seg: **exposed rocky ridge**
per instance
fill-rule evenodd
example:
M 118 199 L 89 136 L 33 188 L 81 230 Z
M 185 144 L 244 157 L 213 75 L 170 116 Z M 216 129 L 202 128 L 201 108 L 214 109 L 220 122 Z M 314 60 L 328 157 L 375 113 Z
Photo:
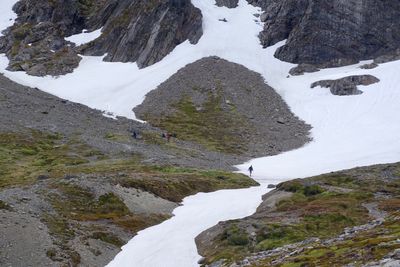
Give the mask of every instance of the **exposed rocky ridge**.
M 241 66 L 216 57 L 208 57 L 188 65 L 179 71 L 156 89 L 148 94 L 143 103 L 134 109 L 136 115 L 156 126 L 178 134 L 178 137 L 199 142 L 207 147 L 211 147 L 220 151 L 227 151 L 250 156 L 271 155 L 300 147 L 309 140 L 308 133 L 310 127 L 296 117 L 289 109 L 278 94 L 270 87 L 266 85 L 263 79 L 260 75 Z
M 18 71 L 22 70 L 32 75 L 40 76 L 47 75 L 59 75 L 71 72 L 78 66 L 80 59 L 77 53 L 89 55 L 102 55 L 107 54 L 106 61 L 123 62 L 136 62 L 140 68 L 156 63 L 173 50 L 177 45 L 187 40 L 195 44 L 202 35 L 202 16 L 200 10 L 194 7 L 189 0 L 178 1 L 174 0 L 152 1 L 138 0 L 134 1 L 126 0 L 122 1 L 110 0 L 97 1 L 87 0 L 57 1 L 41 0 L 37 1 L 21 0 L 13 7 L 18 16 L 15 24 L 5 31 L 5 36 L 0 38 L 0 53 L 6 53 L 10 61 L 9 70 Z M 90 43 L 78 48 L 64 40 L 65 37 L 75 34 L 81 33 L 83 29 L 94 30 L 103 27 L 101 37 Z
M 331 1 L 327 0 L 320 1 L 314 0 L 264 0 L 247 0 L 252 4 L 263 7 L 265 13 L 260 17 L 265 24 L 264 29 L 260 34 L 261 43 L 265 48 L 286 39 L 287 43 L 276 51 L 275 56 L 282 60 L 294 63 L 305 63 L 317 65 L 321 67 L 330 67 L 351 64 L 363 60 L 375 58 L 384 55 L 394 54 L 400 45 L 400 28 L 396 19 L 400 14 L 400 3 L 395 1 L 389 3 L 385 1 L 365 0 L 361 1 L 355 0 L 346 1 L 338 0 Z
M 370 75 L 360 75 L 356 76 L 350 76 L 335 80 L 325 80 L 314 82 L 311 86 L 312 89 L 318 86 L 325 88 L 330 88 L 331 94 L 341 96 L 350 95 L 355 95 L 362 94 L 362 90 L 359 90 L 357 86 L 361 85 L 366 86 L 379 82 L 380 80 L 374 76 Z
M 61 99 L 35 89 L 17 85 L 0 74 L 0 247 L 0 266 L 103 266 L 113 258 L 124 244 L 140 230 L 162 221 L 171 216 L 172 209 L 178 205 L 185 196 L 226 188 L 239 188 L 257 185 L 254 181 L 245 176 L 211 169 L 230 169 L 232 165 L 243 162 L 245 158 L 207 151 L 203 147 L 176 139 L 168 142 L 161 137 L 161 131 L 148 125 L 121 118 L 115 120 L 104 117 L 100 111 Z M 136 140 L 131 135 L 131 129 L 138 133 Z
M 397 266 L 400 231 L 399 223 L 400 217 L 400 171 L 400 163 L 351 169 L 310 178 L 294 180 L 277 185 L 277 189 L 265 195 L 255 214 L 243 219 L 222 222 L 199 235 L 196 239 L 200 255 L 206 256 L 201 262 L 206 266 L 220 267 L 225 266 L 235 267 L 244 266 L 285 266 L 294 262 L 300 266 L 352 266 L 353 262 L 361 266 L 378 266 L 379 262 L 387 264 L 381 266 Z

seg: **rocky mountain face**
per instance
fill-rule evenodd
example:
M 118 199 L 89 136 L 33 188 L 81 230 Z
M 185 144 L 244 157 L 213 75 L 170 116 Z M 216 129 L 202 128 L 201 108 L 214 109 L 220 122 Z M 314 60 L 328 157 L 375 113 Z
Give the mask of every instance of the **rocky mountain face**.
M 145 67 L 153 64 L 160 60 L 169 53 L 179 44 L 187 40 L 193 43 L 197 43 L 202 34 L 202 16 L 200 10 L 194 7 L 189 0 L 183 1 L 178 0 L 156 1 L 132 1 L 128 0 L 122 1 L 116 0 L 112 0 L 102 7 L 97 15 L 99 21 L 105 21 L 103 30 L 103 34 L 100 38 L 81 49 L 85 54 L 94 55 L 102 55 L 107 53 L 105 61 L 122 62 L 136 62 L 141 67 Z
M 294 63 L 307 63 L 322 66 L 336 66 L 354 63 L 360 60 L 372 59 L 382 55 L 395 54 L 400 44 L 400 30 L 398 18 L 400 14 L 400 3 L 396 1 L 370 0 L 299 0 L 248 0 L 252 4 L 262 7 L 265 12 L 261 18 L 265 24 L 264 29 L 260 36 L 261 42 L 264 47 L 270 46 L 280 41 L 287 39 L 286 44 L 277 50 L 275 56 L 282 60 Z
M 179 44 L 187 40 L 195 44 L 202 35 L 202 16 L 200 11 L 191 4 L 189 0 L 180 1 L 174 0 L 152 1 L 138 0 L 134 1 L 126 0 L 122 1 L 110 0 L 95 1 L 87 0 L 67 0 L 57 1 L 41 0 L 37 1 L 21 0 L 13 7 L 18 16 L 16 23 L 5 32 L 5 36 L 0 38 L 0 53 L 6 53 L 10 61 L 9 69 L 15 71 L 23 70 L 32 75 L 42 76 L 47 74 L 54 75 L 61 75 L 72 71 L 79 64 L 80 58 L 77 54 L 92 55 L 108 55 L 104 60 L 118 62 L 137 62 L 140 68 L 156 63 L 169 53 Z M 72 43 L 67 42 L 64 37 L 79 33 L 84 29 L 94 30 L 103 28 L 101 37 L 81 47 L 77 47 Z
M 0 38 L 0 53 L 6 53 L 10 61 L 9 69 L 15 71 L 25 71 L 30 74 L 39 76 L 48 74 L 59 75 L 71 72 L 76 68 L 80 60 L 79 54 L 100 56 L 107 54 L 104 60 L 115 62 L 136 62 L 140 68 L 154 64 L 163 58 L 179 44 L 187 40 L 196 44 L 202 34 L 202 12 L 193 6 L 189 0 L 162 0 L 158 1 L 130 0 L 103 0 L 99 1 L 87 0 L 63 0 L 59 1 L 41 0 L 21 0 L 13 7 L 18 16 L 17 23 L 6 31 L 6 36 Z M 260 19 L 265 23 L 264 29 L 260 34 L 260 42 L 265 48 L 286 39 L 286 44 L 277 50 L 275 56 L 282 60 L 294 63 L 311 64 L 320 68 L 345 65 L 372 58 L 399 58 L 400 30 L 398 19 L 400 12 L 400 3 L 394 1 L 352 0 L 348 1 L 338 0 L 247 0 L 251 4 L 261 7 L 264 11 Z M 102 28 L 102 35 L 93 41 L 78 48 L 63 38 L 80 32 L 84 29 L 94 30 Z M 237 7 L 238 0 L 216 0 L 216 5 L 231 8 Z

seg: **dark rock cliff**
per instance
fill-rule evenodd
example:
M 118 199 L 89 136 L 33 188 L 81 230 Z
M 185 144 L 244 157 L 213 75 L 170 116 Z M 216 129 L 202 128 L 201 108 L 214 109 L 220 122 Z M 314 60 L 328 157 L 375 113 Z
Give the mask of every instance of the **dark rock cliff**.
M 265 12 L 261 17 L 266 26 L 260 36 L 261 42 L 264 47 L 270 46 L 280 41 L 287 39 L 286 44 L 277 50 L 275 56 L 282 60 L 294 63 L 305 63 L 326 66 L 334 66 L 350 64 L 359 61 L 393 53 L 400 45 L 400 21 L 396 18 L 400 17 L 400 1 L 370 0 L 252 0 L 248 1 L 253 4 L 262 7 Z
M 130 0 L 103 0 L 99 1 L 87 0 L 61 0 L 57 1 L 43 0 L 21 0 L 13 7 L 18 16 L 15 24 L 4 32 L 5 36 L 0 38 L 0 53 L 6 53 L 10 61 L 9 69 L 15 71 L 25 71 L 32 75 L 59 75 L 71 72 L 78 66 L 80 58 L 77 54 L 92 55 L 103 55 L 107 53 L 106 61 L 121 62 L 137 62 L 141 68 L 155 63 L 163 58 L 182 42 L 188 40 L 192 43 L 196 43 L 202 35 L 202 16 L 200 10 L 194 7 L 189 0 L 162 0 L 158 1 Z M 79 33 L 84 29 L 95 30 L 103 27 L 102 36 L 88 44 L 78 47 L 65 41 L 64 37 Z
M 197 43 L 202 34 L 202 16 L 200 10 L 194 7 L 189 0 L 183 1 L 174 0 L 158 1 L 148 1 L 112 0 L 99 11 L 98 18 L 99 21 L 105 21 L 102 36 L 82 49 L 85 54 L 96 55 L 101 55 L 107 53 L 105 60 L 109 61 L 126 62 L 132 62 L 137 61 L 139 67 L 145 67 L 155 63 L 160 60 L 174 49 L 179 44 L 188 39 L 191 43 Z

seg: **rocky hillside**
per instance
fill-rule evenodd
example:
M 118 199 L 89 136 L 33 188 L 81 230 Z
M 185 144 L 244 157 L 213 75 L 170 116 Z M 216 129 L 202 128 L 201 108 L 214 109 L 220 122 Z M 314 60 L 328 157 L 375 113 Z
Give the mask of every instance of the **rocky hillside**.
M 261 75 L 251 71 L 244 67 L 216 57 L 208 57 L 195 62 L 180 70 L 157 88 L 149 93 L 143 103 L 134 109 L 136 115 L 140 118 L 171 133 L 176 133 L 180 139 L 197 142 L 212 150 L 254 157 L 258 156 L 273 155 L 299 147 L 309 141 L 308 133 L 311 128 L 296 117 L 275 91 L 265 83 Z
M 275 56 L 282 60 L 294 63 L 308 63 L 326 67 L 350 64 L 362 60 L 371 59 L 385 55 L 398 55 L 398 49 L 400 45 L 400 23 L 397 19 L 400 14 L 400 3 L 396 1 L 372 0 L 332 0 L 247 0 L 252 4 L 262 7 L 265 13 L 260 18 L 265 24 L 264 29 L 260 35 L 261 42 L 264 47 L 270 46 L 280 41 L 287 39 L 286 44 L 277 50 Z
M 198 236 L 196 240 L 200 254 L 204 256 L 203 264 L 214 267 L 221 266 L 339 266 L 398 266 L 400 262 L 400 164 L 396 164 L 372 166 L 333 173 L 305 179 L 300 179 L 278 184 L 277 189 L 263 196 L 264 201 L 258 208 L 255 214 L 244 219 L 222 222 Z
M 103 266 L 115 257 L 122 246 L 140 230 L 167 219 L 185 196 L 225 188 L 240 188 L 257 184 L 246 176 L 223 171 L 240 162 L 245 158 L 209 151 L 198 145 L 173 138 L 168 142 L 161 137 L 161 131 L 147 125 L 121 118 L 117 120 L 107 118 L 99 111 L 55 97 L 35 89 L 16 84 L 0 75 L 0 152 L 0 266 Z M 131 136 L 134 130 L 137 134 L 136 139 Z
M 93 55 L 103 55 L 107 54 L 106 61 L 122 62 L 137 62 L 139 67 L 144 67 L 159 61 L 181 43 L 188 40 L 192 43 L 196 43 L 202 35 L 202 13 L 192 5 L 189 0 L 179 1 L 174 0 L 152 1 L 139 0 L 135 1 L 126 0 L 122 1 L 107 0 L 99 1 L 85 0 L 59 1 L 41 0 L 37 1 L 21 0 L 13 7 L 18 16 L 16 23 L 5 32 L 6 37 L 0 37 L 0 53 L 6 53 L 10 60 L 9 69 L 15 71 L 25 71 L 32 75 L 59 75 L 71 72 L 76 68 L 80 60 L 78 54 Z M 82 47 L 76 47 L 63 38 L 71 35 L 81 33 L 83 29 L 91 31 L 102 28 L 102 33 L 101 37 Z

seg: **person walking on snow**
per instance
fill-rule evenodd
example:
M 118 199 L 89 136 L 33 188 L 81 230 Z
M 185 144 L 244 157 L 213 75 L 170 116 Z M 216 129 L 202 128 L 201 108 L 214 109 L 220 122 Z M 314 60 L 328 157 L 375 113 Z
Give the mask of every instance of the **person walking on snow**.
M 253 168 L 252 164 L 248 169 L 248 170 L 250 174 L 250 178 L 252 176 Z

